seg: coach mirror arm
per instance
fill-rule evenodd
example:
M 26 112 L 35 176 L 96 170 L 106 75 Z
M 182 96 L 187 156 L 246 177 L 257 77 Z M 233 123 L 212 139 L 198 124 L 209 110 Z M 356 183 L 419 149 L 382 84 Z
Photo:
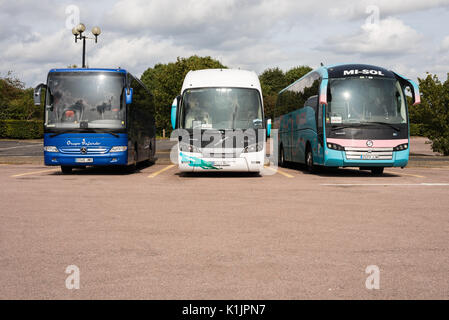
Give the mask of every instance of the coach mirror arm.
M 394 73 L 396 78 L 400 83 L 403 88 L 409 87 L 410 90 L 412 95 L 412 104 L 414 105 L 418 105 L 422 102 L 421 101 L 420 93 L 418 85 L 413 81 L 409 79 L 408 79 L 401 75 L 397 73 L 393 72 Z
M 129 87 L 127 87 L 125 92 L 126 104 L 131 104 L 133 99 L 133 88 Z
M 267 137 L 270 137 L 271 136 L 271 132 L 272 122 L 271 118 L 270 118 L 266 120 L 266 133 Z
M 37 85 L 34 90 L 34 102 L 35 106 L 40 106 L 41 104 L 41 91 L 42 89 L 46 89 L 48 87 L 44 84 L 42 83 L 38 85 Z
M 178 106 L 180 105 L 181 97 L 179 94 L 173 101 L 172 103 L 171 110 L 171 121 L 172 129 L 176 129 L 177 116 L 178 110 Z

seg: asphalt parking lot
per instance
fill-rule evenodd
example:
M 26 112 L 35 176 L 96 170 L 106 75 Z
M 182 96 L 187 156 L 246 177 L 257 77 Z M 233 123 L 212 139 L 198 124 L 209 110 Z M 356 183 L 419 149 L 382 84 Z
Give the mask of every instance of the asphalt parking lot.
M 448 268 L 449 218 L 449 167 L 388 169 L 383 177 L 375 177 L 366 172 L 349 169 L 327 171 L 318 175 L 305 174 L 300 168 L 283 168 L 275 174 L 259 177 L 238 174 L 180 175 L 175 166 L 165 163 L 140 168 L 136 173 L 131 174 L 109 169 L 95 169 L 75 170 L 73 175 L 62 175 L 59 169 L 35 164 L 0 164 L 1 194 L 0 297 L 11 299 L 125 298 L 172 299 L 346 299 L 386 299 L 449 298 Z M 380 268 L 380 290 L 368 290 L 364 284 L 368 275 L 364 271 L 371 264 Z M 68 290 L 65 285 L 68 265 L 76 265 L 80 271 L 80 290 Z

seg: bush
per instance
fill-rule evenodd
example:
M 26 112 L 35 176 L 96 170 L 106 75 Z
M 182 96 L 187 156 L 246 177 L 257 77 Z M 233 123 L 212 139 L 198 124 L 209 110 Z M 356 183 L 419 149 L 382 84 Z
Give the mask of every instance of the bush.
M 166 135 L 170 136 L 171 131 L 170 112 L 170 107 L 173 100 L 180 93 L 183 82 L 186 75 L 190 70 L 196 70 L 212 68 L 227 68 L 218 61 L 208 57 L 192 56 L 188 58 L 177 58 L 177 62 L 165 64 L 157 64 L 152 68 L 148 68 L 141 76 L 142 81 L 152 92 L 154 96 L 155 106 L 155 117 L 157 128 L 157 134 L 162 136 L 162 130 L 166 128 Z
M 430 138 L 432 142 L 432 150 L 438 152 L 439 152 L 446 156 L 449 156 L 449 133 L 444 133 L 446 134 L 435 136 L 429 136 L 429 140 Z
M 423 125 L 424 124 L 410 123 L 410 136 L 425 136 L 425 129 Z
M 23 139 L 37 139 L 43 137 L 43 121 L 39 120 L 32 120 L 28 121 L 24 120 L 0 120 L 0 138 Z
M 421 93 L 422 93 L 422 103 L 413 110 L 414 114 L 414 120 L 413 122 L 422 124 L 423 134 L 432 141 L 432 151 L 439 152 L 446 156 L 449 155 L 449 73 L 446 82 L 441 82 L 436 75 L 430 75 L 429 73 L 425 79 L 418 79 Z

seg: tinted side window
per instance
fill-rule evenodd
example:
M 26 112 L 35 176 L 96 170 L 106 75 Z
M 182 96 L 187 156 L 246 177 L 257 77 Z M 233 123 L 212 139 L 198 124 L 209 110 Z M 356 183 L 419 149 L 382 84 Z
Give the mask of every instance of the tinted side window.
M 317 111 L 318 101 L 318 96 L 316 95 L 309 97 L 305 103 L 303 107 L 308 106 L 313 108 L 315 112 Z
M 141 83 L 131 76 L 131 86 L 133 89 L 133 100 L 131 108 L 131 116 L 136 123 L 134 125 L 138 127 L 142 130 L 148 131 L 150 134 L 153 129 L 154 115 L 154 107 L 153 98 L 151 94 Z
M 278 98 L 275 110 L 275 117 L 294 111 L 303 107 L 309 97 L 313 96 L 318 94 L 318 92 L 320 81 L 320 77 L 318 73 L 314 72 L 297 82 L 292 85 L 278 96 Z

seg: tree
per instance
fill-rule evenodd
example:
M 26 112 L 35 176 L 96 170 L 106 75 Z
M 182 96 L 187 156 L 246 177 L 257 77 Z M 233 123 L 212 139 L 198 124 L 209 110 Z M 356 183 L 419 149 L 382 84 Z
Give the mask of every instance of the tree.
M 149 89 L 153 93 L 155 102 L 155 115 L 158 133 L 160 134 L 163 128 L 171 132 L 170 113 L 170 107 L 173 100 L 180 93 L 183 81 L 187 73 L 191 70 L 198 70 L 212 68 L 226 68 L 220 61 L 212 59 L 211 57 L 200 57 L 195 55 L 188 58 L 182 58 L 178 57 L 176 62 L 165 64 L 156 64 L 153 68 L 149 68 L 142 74 L 141 79 L 142 81 Z
M 418 78 L 422 101 L 420 105 L 414 106 L 410 106 L 410 121 L 421 126 L 423 135 L 427 136 L 432 142 L 432 148 L 435 152 L 439 152 L 445 155 L 449 155 L 449 73 L 447 79 L 443 84 L 436 75 L 428 74 L 425 79 Z
M 18 97 L 22 92 L 24 88 L 24 84 L 18 78 L 14 76 L 12 71 L 8 71 L 7 75 L 0 78 L 0 107 L 8 104 L 10 100 Z
M 285 73 L 285 78 L 287 83 L 290 84 L 301 78 L 312 70 L 313 69 L 308 66 L 299 66 L 292 68 Z
M 33 89 L 31 88 L 25 89 L 25 84 L 12 74 L 10 70 L 5 77 L 0 77 L 0 119 L 6 120 L 7 119 L 23 120 L 40 119 L 42 116 L 42 111 L 34 106 L 33 95 Z
M 269 68 L 265 70 L 259 75 L 259 79 L 261 83 L 262 90 L 264 103 L 265 115 L 266 118 L 271 118 L 274 114 L 274 109 L 277 97 L 278 92 L 285 87 L 287 83 L 284 72 L 277 67 L 275 68 Z
M 259 79 L 264 90 L 267 95 L 276 94 L 287 85 L 287 83 L 284 72 L 277 67 L 273 68 L 266 69 L 263 73 L 259 75 Z

